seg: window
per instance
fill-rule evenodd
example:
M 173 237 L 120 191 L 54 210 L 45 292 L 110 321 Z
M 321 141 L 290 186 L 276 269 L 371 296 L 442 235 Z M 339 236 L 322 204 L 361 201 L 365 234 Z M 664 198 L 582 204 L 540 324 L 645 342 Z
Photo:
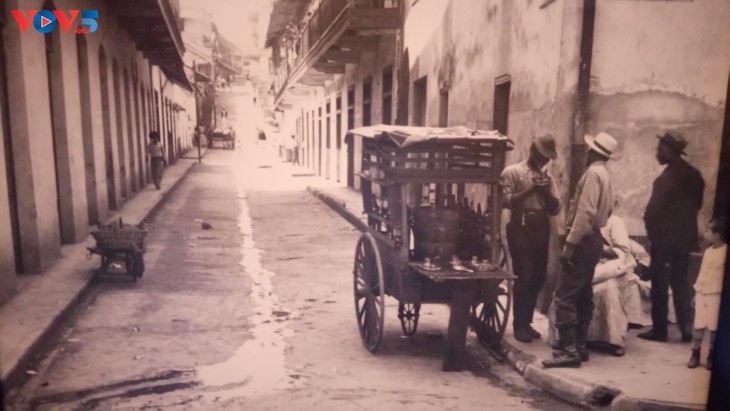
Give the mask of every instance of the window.
M 362 108 L 363 112 L 363 126 L 367 126 L 371 125 L 372 98 L 372 79 L 368 77 L 363 83 L 363 104 Z
M 383 70 L 382 86 L 383 90 L 382 97 L 382 120 L 383 124 L 392 124 L 392 102 L 393 98 L 392 94 L 393 82 L 393 70 L 392 66 L 389 66 Z

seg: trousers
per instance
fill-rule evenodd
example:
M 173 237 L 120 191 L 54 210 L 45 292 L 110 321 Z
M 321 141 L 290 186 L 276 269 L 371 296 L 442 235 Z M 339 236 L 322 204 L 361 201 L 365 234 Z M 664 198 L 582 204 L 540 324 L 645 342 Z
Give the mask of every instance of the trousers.
M 160 187 L 165 165 L 163 157 L 153 157 L 151 160 L 151 166 L 152 176 L 153 182 L 158 190 Z
M 590 323 L 593 313 L 594 306 L 593 299 L 593 288 L 592 284 L 595 268 L 601 257 L 603 240 L 599 230 L 595 230 L 588 234 L 577 244 L 570 264 L 564 264 L 558 278 L 554 301 L 556 308 L 556 326 L 559 328 L 567 326 L 576 326 L 580 323 Z
M 506 231 L 512 262 L 513 271 L 517 278 L 514 283 L 513 327 L 516 329 L 528 326 L 532 323 L 537 299 L 545 283 L 546 277 L 550 228 L 549 217 L 543 212 L 538 212 L 527 218 L 515 218 L 506 226 Z
M 672 252 L 661 247 L 652 247 L 651 254 L 650 275 L 651 281 L 652 319 L 654 331 L 666 335 L 668 323 L 668 297 L 669 285 L 672 289 L 677 324 L 682 332 L 689 332 L 691 325 L 690 285 L 688 276 L 689 253 Z

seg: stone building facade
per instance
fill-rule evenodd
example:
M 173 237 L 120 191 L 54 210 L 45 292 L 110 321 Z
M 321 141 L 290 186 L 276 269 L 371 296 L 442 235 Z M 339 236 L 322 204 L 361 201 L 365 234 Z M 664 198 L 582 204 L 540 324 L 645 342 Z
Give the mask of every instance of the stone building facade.
M 105 221 L 109 214 L 137 192 L 146 189 L 151 176 L 145 154 L 148 132 L 159 131 L 170 162 L 174 162 L 191 144 L 190 114 L 194 118 L 195 105 L 182 64 L 182 45 L 176 25 L 176 1 L 136 1 L 134 5 L 76 0 L 43 1 L 39 0 L 9 0 L 2 4 L 0 48 L 0 135 L 2 139 L 0 146 L 0 304 L 15 292 L 18 274 L 43 274 L 61 254 L 62 245 L 75 243 L 85 238 L 92 226 Z M 12 16 L 10 10 L 44 10 L 98 10 L 97 31 L 85 34 L 63 31 L 60 26 L 47 34 L 41 34 L 31 25 L 24 32 Z M 79 26 L 80 14 L 71 27 Z
M 632 235 L 643 235 L 642 215 L 654 179 L 661 170 L 654 157 L 656 134 L 666 131 L 680 132 L 689 141 L 687 160 L 700 169 L 707 185 L 700 223 L 707 223 L 725 189 L 717 189 L 721 147 L 728 151 L 726 104 L 730 61 L 730 3 L 723 0 L 671 1 L 539 0 L 516 2 L 493 0 L 455 0 L 347 1 L 323 0 L 294 23 L 300 28 L 293 34 L 270 26 L 268 42 L 275 57 L 273 66 L 277 69 L 273 88 L 289 134 L 295 134 L 302 146 L 304 163 L 319 175 L 358 187 L 357 177 L 360 142 L 352 142 L 348 161 L 348 146 L 341 141 L 349 128 L 381 123 L 438 126 L 458 126 L 503 131 L 517 143 L 507 160 L 511 163 L 526 158 L 532 136 L 550 131 L 558 139 L 559 157 L 552 167 L 565 201 L 582 170 L 583 134 L 606 131 L 615 136 L 621 145 L 610 170 L 622 199 L 618 212 L 627 219 Z M 353 49 L 358 55 L 341 56 L 348 48 L 342 46 L 359 26 L 355 9 L 391 7 L 398 8 L 401 27 L 394 30 L 385 24 L 363 30 Z M 332 39 L 324 35 L 305 49 L 299 46 L 311 25 L 322 25 L 324 11 L 346 2 L 350 20 L 344 23 L 336 18 L 330 19 Z M 285 64 L 294 55 L 295 64 Z M 725 213 L 724 204 L 717 213 Z

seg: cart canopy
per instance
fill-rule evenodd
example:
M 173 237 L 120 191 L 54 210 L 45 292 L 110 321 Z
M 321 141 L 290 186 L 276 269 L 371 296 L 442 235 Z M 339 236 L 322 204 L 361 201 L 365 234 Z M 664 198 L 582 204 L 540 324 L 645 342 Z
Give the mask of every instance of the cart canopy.
M 361 136 L 365 138 L 372 138 L 376 139 L 385 138 L 389 139 L 401 148 L 428 141 L 443 140 L 470 140 L 475 141 L 498 140 L 511 141 L 508 137 L 501 134 L 495 130 L 481 130 L 471 129 L 463 126 L 459 126 L 447 128 L 429 127 L 400 126 L 379 124 L 381 125 L 362 127 L 349 130 L 348 134 Z

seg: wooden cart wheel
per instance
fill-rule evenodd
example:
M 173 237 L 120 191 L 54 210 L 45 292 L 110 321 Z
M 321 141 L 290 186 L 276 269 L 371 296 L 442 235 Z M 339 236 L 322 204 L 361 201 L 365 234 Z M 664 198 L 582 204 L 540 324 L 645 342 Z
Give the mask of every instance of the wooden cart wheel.
M 511 305 L 513 280 L 504 280 L 498 287 L 495 300 L 477 304 L 472 306 L 471 316 L 472 322 L 472 327 L 476 333 L 481 344 L 490 349 L 494 349 L 498 347 L 502 339 L 507 326 Z
M 400 319 L 403 332 L 403 334 L 410 337 L 414 335 L 417 329 L 420 312 L 421 304 L 409 304 L 399 303 L 398 312 L 398 318 Z
M 514 280 L 510 279 L 501 281 L 497 286 L 498 287 L 495 300 L 473 305 L 471 313 L 471 324 L 481 343 L 489 349 L 494 349 L 498 347 L 503 337 L 509 319 L 509 315 L 511 308 L 512 290 Z M 500 243 L 500 256 L 498 260 L 501 268 L 507 270 L 509 261 L 504 245 Z
M 383 272 L 381 258 L 376 241 L 371 233 L 364 233 L 360 238 L 357 244 L 354 262 L 354 295 L 357 323 L 364 346 L 371 352 L 375 352 L 379 346 L 382 336 L 384 320 L 384 300 L 385 296 L 383 284 Z

